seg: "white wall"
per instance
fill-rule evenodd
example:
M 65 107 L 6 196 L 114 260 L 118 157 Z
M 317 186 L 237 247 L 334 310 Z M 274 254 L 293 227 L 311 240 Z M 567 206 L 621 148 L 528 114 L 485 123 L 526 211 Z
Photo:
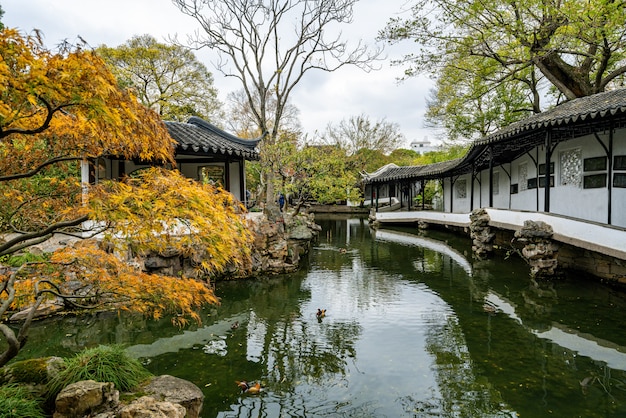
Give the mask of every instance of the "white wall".
M 595 135 L 589 135 L 559 143 L 552 152 L 551 161 L 554 165 L 554 187 L 550 187 L 550 213 L 602 223 L 608 223 L 609 193 L 608 183 L 613 181 L 608 175 L 608 163 L 606 170 L 584 171 L 584 159 L 606 156 L 605 148 L 609 148 L 609 132 L 602 132 L 597 134 L 604 146 L 598 140 Z M 494 176 L 498 178 L 497 187 L 494 186 L 493 208 L 544 212 L 545 188 L 539 186 L 541 180 L 537 180 L 537 187 L 527 188 L 527 180 L 537 179 L 539 166 L 545 163 L 545 150 L 543 146 L 539 146 L 510 163 L 493 168 Z M 452 212 L 457 213 L 469 212 L 471 200 L 471 173 L 456 179 L 454 183 Z M 615 226 L 626 227 L 626 188 L 612 187 L 612 205 L 611 224 Z M 489 206 L 489 170 L 482 170 L 474 180 L 474 208 Z M 613 156 L 626 156 L 626 129 L 620 129 L 614 132 L 613 141 Z M 607 173 L 607 181 L 604 187 L 592 188 L 584 188 L 584 177 L 590 175 Z M 443 194 L 445 211 L 450 213 L 450 178 L 443 180 L 444 190 Z M 463 180 L 466 186 L 465 197 L 460 197 L 457 188 Z M 572 169 L 571 159 L 566 158 L 575 154 L 579 169 Z M 567 177 L 566 173 L 577 173 L 581 175 L 575 181 Z M 511 184 L 517 184 L 518 192 L 510 195 Z M 626 175 L 626 169 L 613 171 Z M 564 166 L 569 166 L 569 170 L 564 170 Z M 540 174 L 538 178 L 543 178 L 544 174 Z
M 603 157 L 607 154 L 596 139 L 591 135 L 558 144 L 552 158 L 555 163 L 555 175 L 556 187 L 551 189 L 550 202 L 550 212 L 598 222 L 606 223 L 608 219 L 608 187 L 584 189 L 582 184 L 563 184 L 563 169 L 560 157 L 566 152 L 579 150 L 582 154 L 582 159 L 596 157 Z M 608 145 L 608 135 L 600 135 L 601 139 Z

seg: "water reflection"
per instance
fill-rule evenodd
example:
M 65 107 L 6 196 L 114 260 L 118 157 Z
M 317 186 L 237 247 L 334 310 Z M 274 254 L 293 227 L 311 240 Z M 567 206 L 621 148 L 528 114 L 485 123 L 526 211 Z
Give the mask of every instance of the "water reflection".
M 112 315 L 41 323 L 33 331 L 25 356 L 68 353 L 99 343 L 123 343 L 156 374 L 170 374 L 193 381 L 206 393 L 203 417 L 409 417 L 562 416 L 609 417 L 626 416 L 626 330 L 624 294 L 575 277 L 555 282 L 534 282 L 528 278 L 528 267 L 517 258 L 473 260 L 469 239 L 434 230 L 421 235 L 406 229 L 370 231 L 365 219 L 317 218 L 324 230 L 311 255 L 310 267 L 294 275 L 256 281 L 219 283 L 217 290 L 223 304 L 204 313 L 204 325 L 184 330 L 173 329 L 167 320 L 155 322 L 132 317 Z M 241 393 L 234 380 L 260 381 L 265 389 L 259 396 Z M 327 315 L 318 321 L 316 310 L 327 309 Z

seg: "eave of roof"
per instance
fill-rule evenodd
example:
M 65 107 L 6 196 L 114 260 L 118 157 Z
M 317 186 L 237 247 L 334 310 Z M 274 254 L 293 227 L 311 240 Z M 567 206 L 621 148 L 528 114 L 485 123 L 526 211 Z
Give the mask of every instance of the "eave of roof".
M 187 123 L 168 121 L 165 123 L 170 134 L 177 144 L 176 154 L 201 154 L 205 155 L 210 154 L 233 155 L 241 157 L 248 160 L 259 160 L 259 155 L 257 147 L 261 139 L 248 140 L 234 136 L 199 118 L 195 117 L 191 117 Z
M 432 179 L 457 175 L 483 169 L 488 163 L 488 155 L 498 164 L 511 161 L 525 152 L 544 142 L 546 130 L 550 130 L 553 141 L 566 140 L 590 132 L 594 129 L 606 128 L 609 119 L 621 126 L 626 126 L 626 89 L 619 89 L 566 102 L 547 111 L 527 118 L 512 124 L 492 134 L 475 141 L 463 158 L 422 166 L 399 167 L 403 170 L 396 171 L 389 169 L 372 176 L 363 178 L 364 183 L 379 183 L 400 180 Z

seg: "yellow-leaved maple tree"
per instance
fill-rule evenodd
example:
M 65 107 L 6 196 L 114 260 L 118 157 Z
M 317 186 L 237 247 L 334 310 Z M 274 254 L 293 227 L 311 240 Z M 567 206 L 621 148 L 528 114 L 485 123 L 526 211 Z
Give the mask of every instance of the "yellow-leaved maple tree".
M 0 354 L 0 367 L 16 356 L 23 345 L 36 310 L 46 301 L 62 301 L 68 307 L 88 309 L 110 306 L 156 317 L 172 312 L 179 323 L 200 319 L 196 312 L 200 306 L 218 302 L 207 282 L 190 277 L 170 277 L 143 272 L 114 254 L 174 252 L 194 260 L 198 276 L 207 278 L 229 267 L 243 266 L 249 261 L 250 235 L 231 195 L 223 190 L 185 178 L 176 171 L 163 168 L 150 168 L 120 182 L 104 182 L 90 186 L 87 200 L 81 183 L 80 162 L 106 156 L 150 162 L 165 167 L 174 165 L 174 143 L 157 114 L 140 104 L 132 92 L 121 89 L 103 61 L 83 45 L 62 45 L 57 52 L 45 48 L 38 33 L 25 35 L 14 29 L 6 28 L 0 32 L 0 134 L 0 337 L 6 347 Z M 15 267 L 2 266 L 13 256 L 59 232 L 84 237 L 97 235 L 98 241 L 88 240 L 56 252 L 48 259 L 29 261 Z M 17 333 L 1 322 L 9 312 L 29 307 L 28 315 Z

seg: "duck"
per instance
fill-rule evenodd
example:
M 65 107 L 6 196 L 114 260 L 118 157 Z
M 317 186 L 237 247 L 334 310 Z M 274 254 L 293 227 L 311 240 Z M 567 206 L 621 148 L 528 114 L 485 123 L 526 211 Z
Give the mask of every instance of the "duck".
M 244 393 L 256 394 L 262 391 L 262 388 L 260 382 L 255 382 L 257 383 L 252 384 L 246 381 L 235 381 L 242 391 Z
M 322 309 L 318 308 L 316 315 L 317 318 L 320 319 L 325 317 L 326 313 L 326 309 Z
M 483 305 L 483 310 L 487 313 L 491 315 L 494 314 L 496 314 L 498 311 L 497 307 L 493 304 L 487 301 Z
M 233 329 L 233 330 L 238 328 L 239 326 L 239 322 L 237 321 L 231 325 L 231 329 Z
M 338 251 L 342 254 L 343 254 L 347 252 L 347 249 L 343 248 L 342 248 Z

